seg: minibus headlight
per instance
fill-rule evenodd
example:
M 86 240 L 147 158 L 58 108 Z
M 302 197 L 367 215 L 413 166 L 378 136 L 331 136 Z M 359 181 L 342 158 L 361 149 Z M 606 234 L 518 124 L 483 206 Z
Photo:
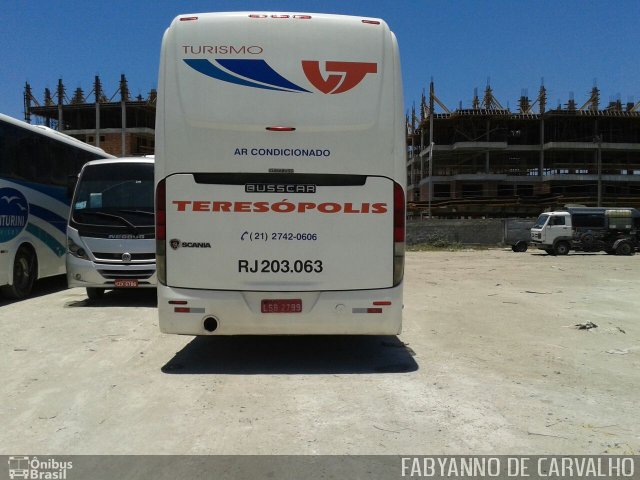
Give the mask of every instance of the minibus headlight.
M 78 258 L 89 260 L 88 256 L 83 248 L 76 244 L 73 240 L 69 238 L 68 241 L 68 252 L 72 255 Z

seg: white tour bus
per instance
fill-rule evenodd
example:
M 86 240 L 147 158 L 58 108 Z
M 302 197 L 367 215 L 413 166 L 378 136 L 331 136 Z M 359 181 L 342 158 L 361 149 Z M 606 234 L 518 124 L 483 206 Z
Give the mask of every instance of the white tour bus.
M 154 217 L 154 159 L 136 157 L 93 161 L 86 164 L 80 173 L 73 198 L 67 231 L 68 250 L 67 257 L 67 278 L 69 287 L 86 287 L 88 297 L 93 300 L 102 297 L 106 289 L 156 287 Z
M 156 126 L 156 216 L 159 324 L 162 332 L 193 335 L 226 334 L 398 334 L 401 329 L 405 223 L 405 137 L 399 56 L 396 38 L 383 20 L 323 14 L 243 13 L 190 14 L 177 17 L 165 33 L 162 44 Z
M 13 298 L 23 298 L 29 295 L 36 279 L 65 273 L 66 229 L 69 207 L 68 182 L 70 177 L 76 176 L 83 165 L 90 160 L 113 157 L 102 150 L 44 126 L 32 125 L 0 113 L 0 288 L 5 296 Z

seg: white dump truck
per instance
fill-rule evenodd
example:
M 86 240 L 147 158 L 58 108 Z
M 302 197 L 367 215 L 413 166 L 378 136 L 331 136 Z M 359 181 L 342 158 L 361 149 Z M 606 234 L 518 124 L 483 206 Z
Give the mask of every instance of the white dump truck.
M 638 232 L 640 225 L 640 211 L 633 208 L 570 207 L 563 210 L 541 213 L 531 231 L 531 245 L 543 250 L 552 255 L 566 255 L 572 250 L 590 252 L 604 251 L 609 254 L 626 255 L 632 255 L 640 245 L 640 239 Z

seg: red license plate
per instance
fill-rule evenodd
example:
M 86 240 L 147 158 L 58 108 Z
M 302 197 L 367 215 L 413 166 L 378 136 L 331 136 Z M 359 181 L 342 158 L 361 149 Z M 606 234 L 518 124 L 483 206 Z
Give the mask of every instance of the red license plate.
M 138 280 L 136 279 L 116 279 L 114 282 L 114 286 L 120 288 L 134 288 L 138 287 Z
M 261 303 L 261 313 L 298 313 L 302 312 L 302 303 L 301 299 L 264 299 Z

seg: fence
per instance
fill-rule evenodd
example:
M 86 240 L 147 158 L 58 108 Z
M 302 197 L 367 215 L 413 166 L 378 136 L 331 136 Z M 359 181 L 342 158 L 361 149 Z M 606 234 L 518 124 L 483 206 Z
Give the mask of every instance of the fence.
M 406 242 L 410 245 L 424 243 L 430 243 L 433 238 L 443 239 L 451 243 L 458 243 L 466 245 L 511 245 L 520 240 L 529 240 L 529 230 L 534 223 L 536 219 L 507 218 L 509 219 L 416 219 L 407 221 L 407 229 Z

